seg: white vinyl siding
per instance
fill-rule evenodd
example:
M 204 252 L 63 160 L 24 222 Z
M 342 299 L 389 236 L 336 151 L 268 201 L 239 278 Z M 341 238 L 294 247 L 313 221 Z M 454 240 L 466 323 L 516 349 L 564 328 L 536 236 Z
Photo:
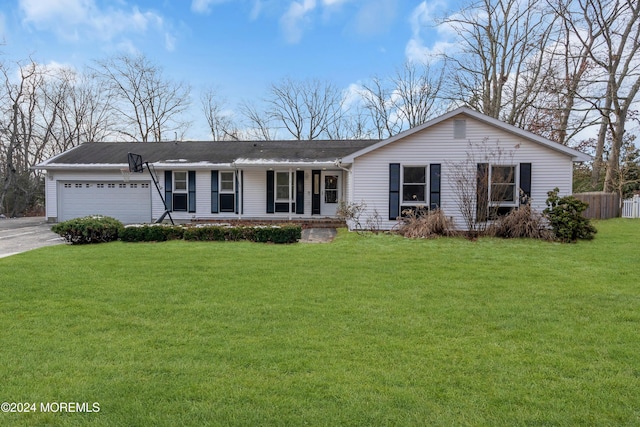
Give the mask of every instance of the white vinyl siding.
M 569 156 L 471 118 L 466 118 L 466 140 L 454 139 L 454 117 L 356 158 L 352 166 L 352 202 L 365 201 L 367 206 L 361 219 L 365 221 L 376 214 L 383 218 L 381 228 L 390 229 L 398 224 L 393 220 L 388 220 L 389 204 L 389 163 L 398 163 L 402 166 L 441 164 L 441 208 L 447 216 L 454 218 L 457 227 L 462 227 L 464 223 L 458 210 L 457 203 L 451 183 L 451 163 L 465 161 L 469 148 L 468 143 L 498 145 L 509 154 L 508 164 L 532 163 L 531 190 L 531 204 L 538 211 L 544 210 L 548 191 L 558 186 L 562 195 L 572 194 L 572 160 Z M 478 163 L 483 163 L 487 160 L 478 159 Z

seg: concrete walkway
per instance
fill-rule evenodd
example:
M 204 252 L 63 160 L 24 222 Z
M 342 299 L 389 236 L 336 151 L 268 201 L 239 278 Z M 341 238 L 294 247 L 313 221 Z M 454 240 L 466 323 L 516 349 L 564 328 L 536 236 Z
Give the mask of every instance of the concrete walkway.
M 307 229 L 302 229 L 302 236 L 300 242 L 305 243 L 326 243 L 330 242 L 334 239 L 337 234 L 337 230 L 334 228 L 311 228 Z

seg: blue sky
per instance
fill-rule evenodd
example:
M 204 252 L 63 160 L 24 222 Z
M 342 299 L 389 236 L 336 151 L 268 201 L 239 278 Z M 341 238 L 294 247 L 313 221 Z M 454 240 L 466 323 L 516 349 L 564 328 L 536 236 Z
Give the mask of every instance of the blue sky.
M 118 53 L 142 53 L 164 69 L 167 76 L 190 83 L 195 105 L 200 88 L 214 85 L 232 108 L 240 101 L 263 97 L 269 84 L 285 77 L 297 79 L 314 78 L 328 80 L 345 89 L 375 75 L 388 76 L 406 60 L 418 60 L 431 50 L 447 44 L 447 33 L 434 27 L 434 18 L 449 13 L 454 3 L 440 0 L 418 1 L 393 0 L 41 0 L 0 0 L 0 34 L 4 42 L 4 60 L 32 59 L 45 64 L 62 64 L 80 69 L 94 61 Z M 203 138 L 196 126 L 189 135 Z

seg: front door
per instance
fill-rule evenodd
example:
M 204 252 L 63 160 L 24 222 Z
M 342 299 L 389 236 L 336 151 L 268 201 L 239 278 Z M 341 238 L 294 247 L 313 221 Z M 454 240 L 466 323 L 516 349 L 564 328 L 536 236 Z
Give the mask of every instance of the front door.
M 321 175 L 321 205 L 320 214 L 324 216 L 336 216 L 338 205 L 341 195 L 340 187 L 340 172 L 330 171 L 323 171 Z

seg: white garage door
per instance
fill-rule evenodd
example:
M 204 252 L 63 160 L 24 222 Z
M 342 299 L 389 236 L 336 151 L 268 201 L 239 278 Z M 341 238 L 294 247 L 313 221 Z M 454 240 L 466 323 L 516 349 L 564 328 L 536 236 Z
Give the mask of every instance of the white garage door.
M 70 181 L 60 181 L 58 185 L 58 221 L 64 221 L 69 219 L 91 215 L 101 215 L 113 217 L 126 224 L 137 223 L 151 223 L 151 191 L 149 182 L 132 182 L 128 183 L 118 182 Z

